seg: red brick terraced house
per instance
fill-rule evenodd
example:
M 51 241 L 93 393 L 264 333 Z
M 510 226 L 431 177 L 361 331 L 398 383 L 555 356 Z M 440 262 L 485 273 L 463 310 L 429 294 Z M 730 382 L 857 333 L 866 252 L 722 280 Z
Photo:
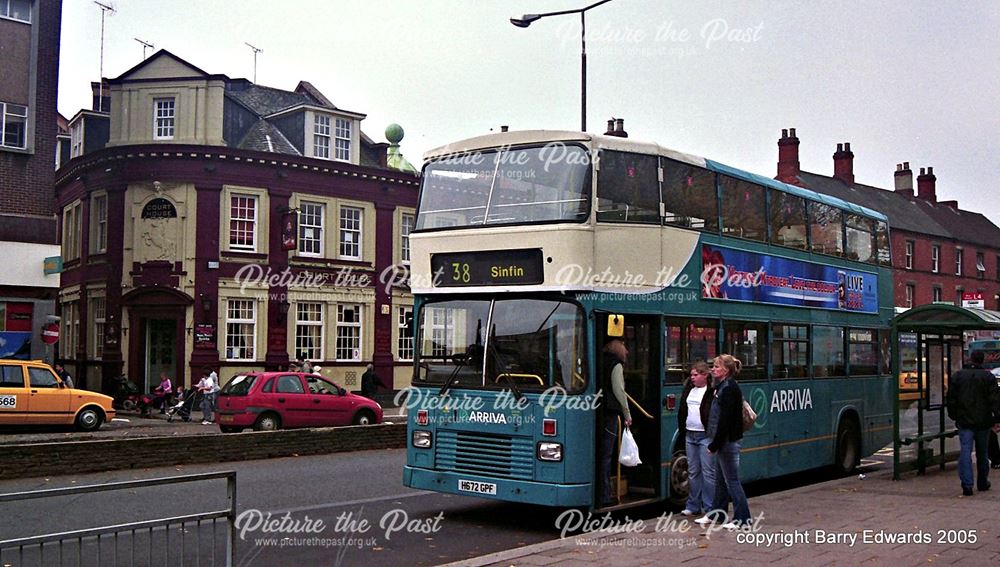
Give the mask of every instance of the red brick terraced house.
M 40 340 L 41 330 L 55 316 L 59 279 L 57 263 L 50 263 L 49 270 L 45 270 L 45 259 L 59 256 L 57 222 L 54 213 L 54 172 L 56 161 L 57 113 L 57 91 L 62 1 L 58 0 L 1 0 L 0 5 L 0 256 L 4 261 L 4 268 L 0 272 L 0 358 L 37 359 L 53 360 L 55 350 Z
M 110 124 L 105 147 L 84 153 L 58 169 L 56 185 L 64 264 L 59 299 L 64 325 L 77 327 L 61 354 L 89 388 L 111 390 L 114 377 L 123 372 L 148 391 L 162 372 L 184 385 L 197 381 L 203 366 L 219 367 L 222 382 L 241 371 L 284 368 L 291 359 L 306 358 L 343 387 L 357 390 L 365 364 L 373 362 L 382 381 L 397 388 L 409 381 L 414 346 L 404 323 L 412 310 L 412 299 L 404 285 L 384 285 L 379 276 L 408 263 L 408 233 L 414 222 L 419 177 L 410 165 L 403 170 L 387 166 L 387 150 L 393 153 L 403 132 L 396 126 L 386 131 L 394 145 L 373 142 L 359 128 L 365 115 L 337 107 L 306 81 L 290 92 L 206 72 L 163 49 L 106 84 L 111 98 L 104 106 Z
M 963 294 L 979 294 L 987 309 L 1000 310 L 1000 228 L 982 214 L 960 208 L 956 200 L 938 200 L 935 174 L 932 167 L 921 168 L 916 179 L 917 186 L 914 192 L 913 174 L 908 162 L 897 164 L 892 190 L 856 183 L 853 173 L 854 154 L 849 143 L 840 143 L 833 155 L 834 172 L 832 177 L 801 170 L 798 155 L 799 140 L 794 129 L 786 129 L 778 141 L 779 158 L 776 179 L 860 204 L 886 214 L 889 219 L 896 306 L 898 310 L 935 302 L 944 302 L 962 306 Z

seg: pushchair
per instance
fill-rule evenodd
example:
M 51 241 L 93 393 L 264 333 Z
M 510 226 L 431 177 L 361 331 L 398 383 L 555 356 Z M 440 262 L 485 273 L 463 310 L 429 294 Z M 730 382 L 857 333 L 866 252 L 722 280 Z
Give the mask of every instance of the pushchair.
M 191 413 L 196 403 L 201 397 L 199 392 L 193 387 L 183 391 L 177 399 L 166 408 L 167 421 L 172 422 L 176 416 L 186 422 L 190 421 Z

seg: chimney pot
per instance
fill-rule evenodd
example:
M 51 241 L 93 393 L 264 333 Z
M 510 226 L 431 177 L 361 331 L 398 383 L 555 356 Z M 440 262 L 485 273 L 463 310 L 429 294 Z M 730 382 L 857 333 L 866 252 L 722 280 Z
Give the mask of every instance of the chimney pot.
M 927 170 L 927 174 L 929 175 L 933 175 L 933 167 L 928 167 Z
M 850 152 L 851 151 L 850 142 L 845 142 L 844 147 L 846 152 Z
M 910 168 L 909 162 L 904 162 L 903 167 L 905 170 L 909 170 Z
M 790 137 L 795 138 L 796 136 L 796 129 L 794 128 L 790 128 L 789 133 L 790 131 Z
M 614 118 L 612 118 L 607 121 L 607 129 L 605 133 L 605 135 L 613 135 L 614 131 L 614 126 L 615 122 Z
M 925 168 L 920 168 L 919 173 L 921 175 L 925 175 Z
M 788 136 L 788 129 L 782 129 L 782 136 L 781 134 L 782 139 L 786 139 Z
M 837 152 L 843 152 L 843 145 L 842 143 L 838 143 L 837 146 Z
M 508 132 L 509 128 L 509 126 L 507 125 L 502 125 L 501 128 L 501 132 Z

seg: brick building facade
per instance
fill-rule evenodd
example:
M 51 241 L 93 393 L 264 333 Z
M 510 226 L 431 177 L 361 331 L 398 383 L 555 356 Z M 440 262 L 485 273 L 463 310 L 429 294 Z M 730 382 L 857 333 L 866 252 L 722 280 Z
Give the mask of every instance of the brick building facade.
M 219 367 L 222 381 L 241 371 L 283 368 L 293 359 L 306 357 L 342 386 L 357 390 L 365 364 L 372 361 L 386 385 L 397 387 L 409 379 L 413 344 L 404 322 L 413 305 L 405 287 L 379 281 L 383 274 L 399 273 L 408 261 L 408 233 L 413 224 L 418 188 L 417 173 L 387 166 L 387 144 L 372 142 L 359 128 L 364 115 L 336 107 L 308 82 L 290 92 L 208 73 L 163 50 L 108 83 L 110 132 L 106 147 L 77 156 L 58 171 L 56 183 L 63 238 L 64 272 L 59 296 L 66 338 L 64 356 L 93 389 L 111 389 L 111 378 L 123 372 L 148 390 L 162 371 L 183 385 L 196 381 L 203 366 Z
M 849 143 L 838 144 L 833 156 L 834 172 L 832 177 L 801 170 L 798 155 L 799 140 L 794 129 L 783 130 L 778 143 L 779 156 L 776 179 L 860 204 L 887 214 L 890 224 L 896 307 L 902 309 L 937 301 L 962 305 L 963 293 L 981 294 L 986 309 L 1000 310 L 1000 229 L 982 214 L 960 208 L 955 200 L 938 200 L 937 180 L 932 167 L 921 168 L 916 179 L 917 186 L 914 192 L 913 173 L 908 162 L 899 164 L 894 174 L 894 187 L 890 190 L 857 183 L 853 174 L 854 154 Z
M 39 339 L 41 328 L 53 314 L 59 281 L 58 274 L 46 275 L 43 270 L 44 258 L 58 256 L 56 221 L 54 214 L 54 175 L 57 126 L 57 89 L 62 0 L 9 0 L 0 4 L 0 176 L 0 250 L 3 254 L 5 268 L 0 273 L 0 357 L 52 359 L 51 349 L 46 349 Z

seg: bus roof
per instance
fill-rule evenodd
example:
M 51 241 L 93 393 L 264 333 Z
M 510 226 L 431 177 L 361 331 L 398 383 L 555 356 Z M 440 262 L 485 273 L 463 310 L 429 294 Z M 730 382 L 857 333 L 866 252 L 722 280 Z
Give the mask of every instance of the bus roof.
M 632 139 L 573 131 L 555 130 L 524 130 L 489 134 L 458 141 L 430 150 L 424 154 L 424 161 L 479 150 L 504 146 L 515 146 L 551 142 L 590 142 L 598 148 L 661 155 L 736 178 L 768 187 L 810 200 L 873 218 L 879 221 L 888 222 L 887 216 L 877 211 L 834 197 L 803 188 L 787 184 L 764 176 L 748 172 L 708 159 L 670 149 L 655 143 Z

